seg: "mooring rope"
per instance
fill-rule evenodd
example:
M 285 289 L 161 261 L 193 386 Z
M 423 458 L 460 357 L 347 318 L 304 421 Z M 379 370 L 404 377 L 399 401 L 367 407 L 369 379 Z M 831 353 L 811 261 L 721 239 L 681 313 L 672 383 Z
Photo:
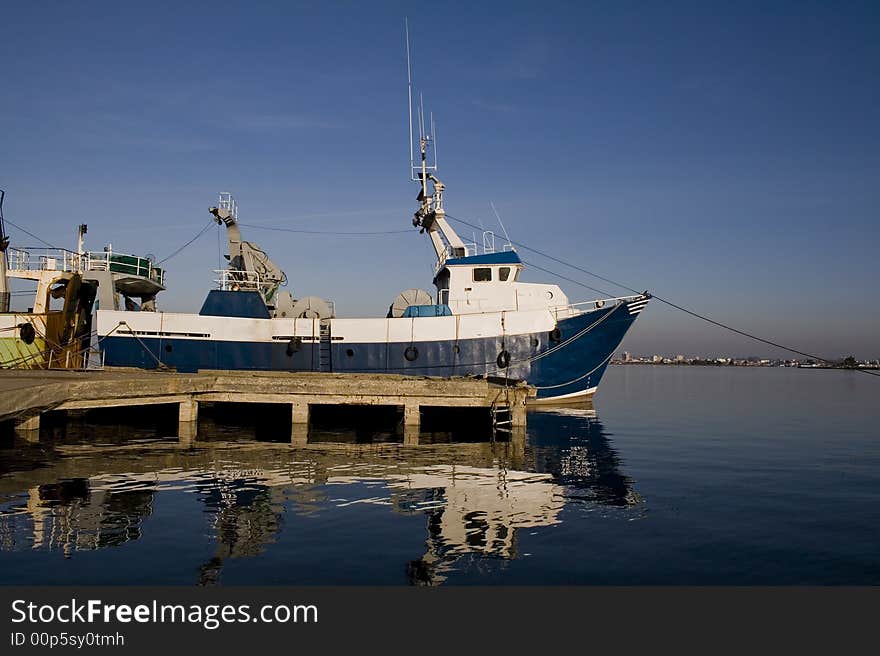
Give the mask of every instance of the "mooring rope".
M 736 328 L 684 307 L 662 297 L 652 293 L 653 298 L 675 309 L 729 331 L 765 344 L 799 355 L 826 363 L 830 362 L 830 359 L 806 352 L 756 335 Z M 620 287 L 636 294 L 642 293 L 622 283 L 618 282 L 529 246 L 521 242 L 510 240 L 510 243 L 531 252 L 601 280 Z M 546 269 L 541 270 L 597 292 L 596 289 L 582 282 L 571 279 Z M 446 214 L 446 217 L 474 229 L 480 229 L 479 227 L 463 219 Z M 880 373 L 864 369 L 854 368 L 848 370 L 857 371 L 874 376 L 880 376 Z
M 536 389 L 541 390 L 555 389 L 576 383 L 586 378 L 587 378 L 600 368 L 609 362 L 613 355 L 613 351 L 598 365 L 583 375 L 564 383 L 548 386 L 536 386 Z
M 156 361 L 158 370 L 168 370 L 170 367 L 161 361 L 151 350 L 136 333 L 132 327 L 124 321 L 120 321 L 117 328 L 121 325 L 126 325 L 129 329 L 129 334 L 136 339 L 143 349 Z

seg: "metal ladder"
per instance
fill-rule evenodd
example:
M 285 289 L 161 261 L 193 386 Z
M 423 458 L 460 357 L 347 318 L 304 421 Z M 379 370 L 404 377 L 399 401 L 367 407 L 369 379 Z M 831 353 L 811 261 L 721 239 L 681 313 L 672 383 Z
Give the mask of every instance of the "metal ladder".
M 331 351 L 331 332 L 329 320 L 321 320 L 319 327 L 319 365 L 318 370 L 321 372 L 329 372 L 332 370 Z
M 492 422 L 492 441 L 494 442 L 500 432 L 508 436 L 512 433 L 513 413 L 509 396 L 509 390 L 505 387 L 503 400 L 499 399 L 501 395 L 493 401 L 490 409 Z

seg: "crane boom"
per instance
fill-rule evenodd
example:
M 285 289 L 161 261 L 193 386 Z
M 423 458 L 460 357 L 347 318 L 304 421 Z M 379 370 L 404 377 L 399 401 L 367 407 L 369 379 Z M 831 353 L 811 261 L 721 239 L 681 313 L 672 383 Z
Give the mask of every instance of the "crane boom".
M 220 201 L 217 207 L 208 208 L 218 225 L 225 225 L 229 252 L 228 274 L 231 279 L 237 281 L 241 289 L 250 289 L 258 291 L 268 305 L 273 305 L 278 288 L 287 281 L 286 274 L 269 257 L 264 250 L 255 243 L 243 240 L 237 220 L 237 206 L 232 195 L 225 192 L 220 195 Z

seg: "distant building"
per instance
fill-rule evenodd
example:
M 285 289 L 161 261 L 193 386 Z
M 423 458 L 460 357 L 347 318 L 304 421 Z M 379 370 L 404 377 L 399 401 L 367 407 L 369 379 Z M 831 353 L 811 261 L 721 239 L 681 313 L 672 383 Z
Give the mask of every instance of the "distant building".
M 632 354 L 629 352 L 623 352 L 623 362 L 629 363 L 633 361 Z
M 652 358 L 652 362 L 656 364 L 662 363 L 664 358 L 660 355 L 656 355 L 656 353 Z

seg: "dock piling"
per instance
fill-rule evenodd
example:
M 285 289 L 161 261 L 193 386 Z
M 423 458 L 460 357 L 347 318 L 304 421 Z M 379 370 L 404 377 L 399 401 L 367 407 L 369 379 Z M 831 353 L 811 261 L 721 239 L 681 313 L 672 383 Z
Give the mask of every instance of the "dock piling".
M 512 400 L 510 408 L 511 425 L 514 427 L 525 427 L 527 422 L 527 417 L 526 400 L 522 399 L 521 401 L 517 400 Z
M 187 397 L 179 403 L 178 436 L 181 446 L 188 448 L 192 446 L 196 438 L 198 430 L 198 401 L 191 397 Z
M 39 432 L 40 426 L 40 415 L 39 413 L 23 419 L 17 419 L 15 423 L 15 430 L 24 433 L 35 432 Z
M 291 443 L 294 448 L 303 448 L 307 446 L 310 415 L 310 408 L 308 402 L 303 400 L 295 400 L 291 405 Z
M 179 403 L 179 423 L 197 423 L 198 419 L 198 402 L 190 396 Z
M 420 424 L 420 412 L 418 400 L 406 400 L 404 403 L 404 426 L 414 426 L 418 427 Z

